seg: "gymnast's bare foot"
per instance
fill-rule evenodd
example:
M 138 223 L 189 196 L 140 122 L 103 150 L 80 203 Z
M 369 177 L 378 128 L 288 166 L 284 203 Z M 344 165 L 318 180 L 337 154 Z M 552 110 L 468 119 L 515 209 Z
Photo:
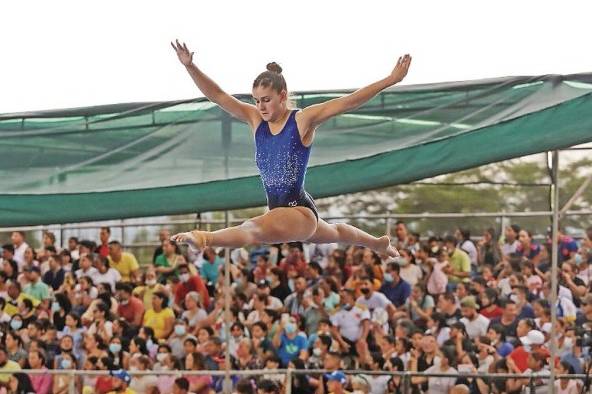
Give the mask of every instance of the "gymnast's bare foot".
M 378 243 L 379 246 L 377 251 L 378 253 L 387 255 L 387 256 L 392 258 L 397 257 L 401 256 L 400 255 L 396 248 L 391 245 L 390 238 L 386 235 L 379 238 Z
M 199 241 L 195 236 L 194 232 L 184 232 L 182 233 L 178 233 L 170 237 L 170 240 L 182 244 L 186 244 L 194 251 L 198 251 L 203 247 L 199 245 Z

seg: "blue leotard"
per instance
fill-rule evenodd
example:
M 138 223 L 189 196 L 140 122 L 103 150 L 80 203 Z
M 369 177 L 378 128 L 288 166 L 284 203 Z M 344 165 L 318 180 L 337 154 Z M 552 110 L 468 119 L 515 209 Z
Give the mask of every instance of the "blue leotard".
M 272 134 L 267 121 L 262 121 L 255 132 L 256 161 L 266 193 L 269 208 L 303 206 L 311 209 L 318 219 L 317 209 L 312 198 L 304 189 L 305 176 L 310 153 L 310 147 L 303 146 L 294 116 L 298 110 L 292 110 L 283 129 L 276 135 Z

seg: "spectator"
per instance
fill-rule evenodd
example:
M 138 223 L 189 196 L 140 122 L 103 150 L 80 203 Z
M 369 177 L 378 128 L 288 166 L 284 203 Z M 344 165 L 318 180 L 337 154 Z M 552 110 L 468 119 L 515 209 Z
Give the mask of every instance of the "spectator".
M 109 244 L 109 265 L 114 268 L 120 273 L 122 280 L 128 282 L 137 280 L 139 271 L 139 266 L 134 254 L 122 251 L 122 245 L 117 241 L 111 241 Z
M 384 278 L 384 283 L 380 289 L 381 293 L 385 294 L 389 301 L 397 308 L 404 305 L 411 292 L 411 288 L 409 284 L 402 279 L 399 274 L 400 272 L 400 266 L 395 263 L 388 263 Z

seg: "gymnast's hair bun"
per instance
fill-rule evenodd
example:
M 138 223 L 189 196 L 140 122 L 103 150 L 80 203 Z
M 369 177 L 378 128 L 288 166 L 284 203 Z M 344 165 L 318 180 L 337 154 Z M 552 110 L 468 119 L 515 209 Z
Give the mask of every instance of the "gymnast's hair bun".
M 272 63 L 268 63 L 266 67 L 268 71 L 274 72 L 278 74 L 280 74 L 282 73 L 282 69 L 280 65 L 275 62 L 270 62 Z

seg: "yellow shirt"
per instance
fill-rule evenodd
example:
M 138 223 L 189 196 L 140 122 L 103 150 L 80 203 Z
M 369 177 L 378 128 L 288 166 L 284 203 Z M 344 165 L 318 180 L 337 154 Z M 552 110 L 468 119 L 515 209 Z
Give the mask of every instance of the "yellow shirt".
M 11 317 L 16 314 L 19 313 L 18 304 L 22 303 L 23 300 L 27 299 L 31 300 L 32 303 L 34 307 L 37 307 L 40 303 L 40 301 L 35 298 L 28 295 L 24 293 L 20 293 L 16 300 L 17 304 L 18 305 L 14 305 L 7 300 L 7 301 L 4 308 L 4 312 L 6 312 Z
M 151 327 L 154 330 L 156 339 L 166 339 L 166 337 L 169 333 L 165 331 L 166 324 L 165 323 L 166 319 L 168 318 L 174 321 L 175 316 L 173 311 L 169 307 L 162 309 L 159 313 L 155 312 L 152 308 L 145 312 L 143 321 L 145 326 Z
M 4 366 L 0 367 L 0 371 L 11 370 L 21 370 L 21 368 L 19 364 L 18 363 L 11 360 L 8 360 Z M 6 382 L 10 381 L 11 373 L 0 373 L 0 382 Z
M 114 268 L 121 274 L 123 282 L 127 282 L 131 281 L 131 273 L 139 269 L 139 265 L 134 255 L 126 252 L 122 252 L 121 258 L 119 262 L 114 262 L 110 256 L 108 258 L 110 267 Z
M 159 291 L 166 293 L 166 289 L 162 284 L 157 284 L 153 287 L 147 286 L 138 286 L 133 290 L 133 294 L 142 299 L 143 301 L 145 310 L 148 310 L 152 308 L 152 300 L 154 293 Z

